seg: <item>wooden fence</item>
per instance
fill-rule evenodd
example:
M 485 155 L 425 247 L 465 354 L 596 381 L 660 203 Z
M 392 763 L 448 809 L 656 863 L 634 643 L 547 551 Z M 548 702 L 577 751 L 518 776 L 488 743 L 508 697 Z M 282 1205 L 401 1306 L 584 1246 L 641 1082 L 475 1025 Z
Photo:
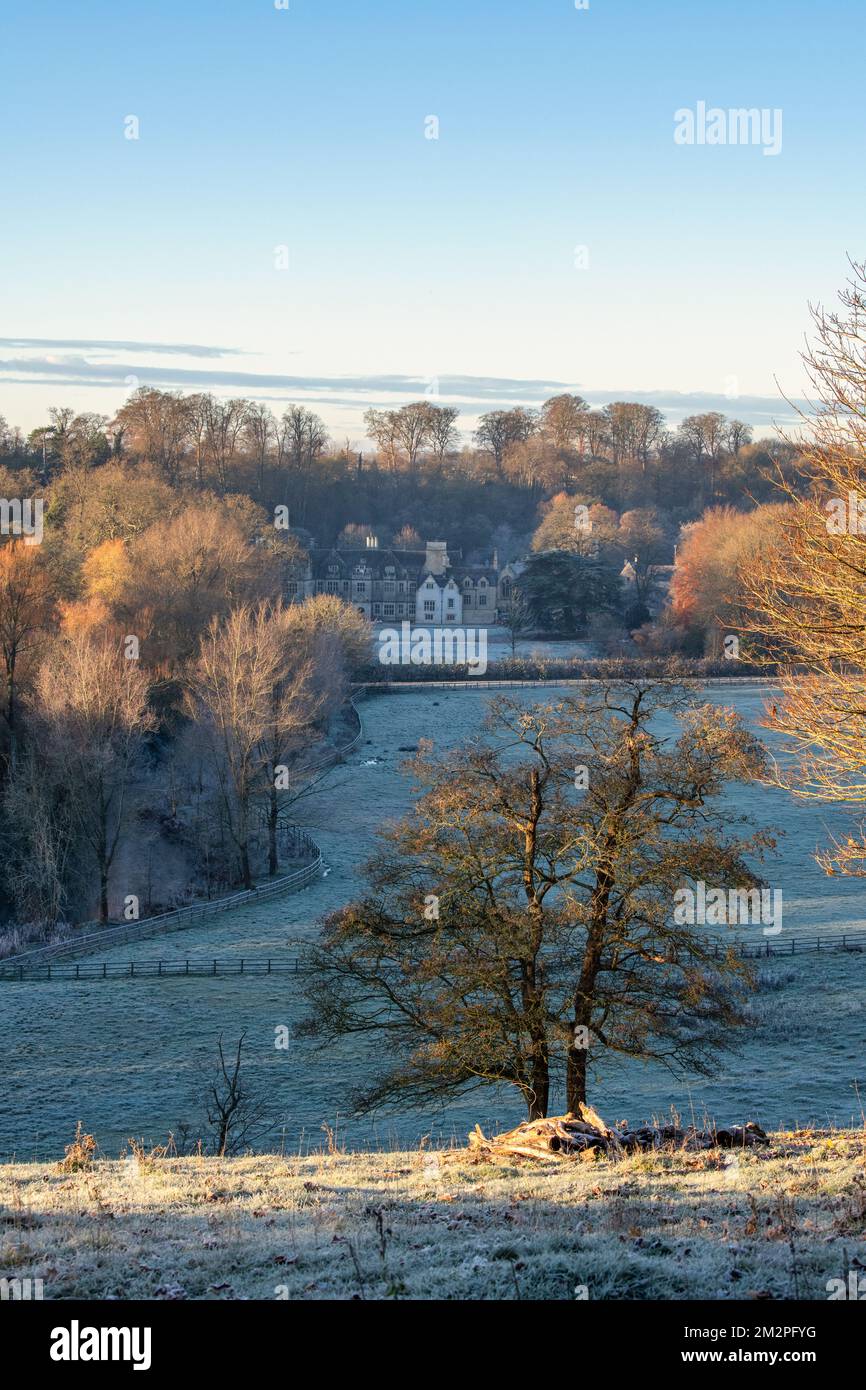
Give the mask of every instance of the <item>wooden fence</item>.
M 205 900 L 137 921 L 87 932 L 44 948 L 39 948 L 0 960 L 0 979 L 59 978 L 56 966 L 51 974 L 40 973 L 47 963 L 165 934 L 194 925 L 216 914 L 264 901 L 283 894 L 303 889 L 319 875 L 322 865 L 322 852 L 309 833 L 294 827 L 295 842 L 293 853 L 309 856 L 309 862 L 291 873 L 246 890 L 216 899 Z M 349 713 L 357 731 L 346 745 L 332 749 L 303 769 L 309 773 L 339 762 L 357 748 L 363 736 L 363 725 L 354 701 L 349 699 Z M 129 965 L 121 970 L 122 977 L 130 977 Z M 74 972 L 67 978 L 92 978 Z M 97 978 L 110 978 L 100 970 Z
M 318 846 L 306 832 L 299 832 L 299 839 L 311 857 L 310 862 L 289 874 L 254 887 L 228 896 L 196 903 L 138 921 L 85 933 L 68 940 L 6 958 L 0 962 L 0 979 L 30 977 L 26 972 L 50 962 L 163 935 L 195 925 L 219 913 L 247 906 L 304 888 L 319 875 L 323 857 Z M 14 973 L 24 968 L 25 976 Z
M 25 957 L 11 958 L 0 963 L 0 981 L 118 980 L 165 979 L 240 976 L 259 978 L 274 975 L 297 975 L 305 972 L 297 956 L 262 959 L 238 957 L 219 958 L 161 959 L 123 962 L 105 962 L 93 961 L 58 963 L 55 959 L 33 960 L 34 952 Z M 791 957 L 808 953 L 846 954 L 866 954 L 866 929 L 807 938 L 792 936 L 786 940 L 766 938 L 762 941 L 714 942 L 716 959 L 731 947 L 744 959 Z

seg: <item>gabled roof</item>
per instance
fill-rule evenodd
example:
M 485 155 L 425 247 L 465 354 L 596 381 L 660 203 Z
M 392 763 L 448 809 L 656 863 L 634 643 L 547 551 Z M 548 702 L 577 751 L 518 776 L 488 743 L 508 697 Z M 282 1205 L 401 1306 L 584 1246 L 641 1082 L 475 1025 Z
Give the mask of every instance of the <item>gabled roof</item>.
M 424 558 L 424 552 L 407 552 L 369 547 L 318 549 L 311 553 L 311 564 L 314 578 L 327 578 L 329 566 L 338 565 L 341 578 L 351 578 L 362 565 L 371 578 L 381 579 L 387 566 L 394 567 L 396 578 L 411 579 L 416 577 Z

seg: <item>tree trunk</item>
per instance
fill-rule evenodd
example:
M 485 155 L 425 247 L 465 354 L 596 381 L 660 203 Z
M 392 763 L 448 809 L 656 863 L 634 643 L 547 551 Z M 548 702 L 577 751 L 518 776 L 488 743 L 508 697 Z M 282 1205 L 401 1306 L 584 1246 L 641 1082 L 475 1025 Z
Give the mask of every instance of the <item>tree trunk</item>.
M 253 888 L 253 884 L 250 865 L 248 845 L 246 841 L 242 845 L 240 851 L 242 873 L 244 888 L 248 890 Z
M 272 776 L 269 796 L 268 819 L 268 871 L 271 876 L 275 876 L 278 869 L 277 836 L 278 812 L 278 801 L 276 787 Z
M 545 1044 L 540 1055 L 536 1055 L 533 1063 L 532 1074 L 532 1088 L 526 1095 L 528 1114 L 529 1121 L 547 1117 L 549 1105 L 549 1069 L 547 1048 Z
M 576 1115 L 580 1115 L 580 1104 L 587 1104 L 587 1077 L 588 1049 L 584 1048 L 570 1047 L 567 1056 L 567 1077 L 566 1088 L 567 1094 L 566 1107 L 568 1112 Z

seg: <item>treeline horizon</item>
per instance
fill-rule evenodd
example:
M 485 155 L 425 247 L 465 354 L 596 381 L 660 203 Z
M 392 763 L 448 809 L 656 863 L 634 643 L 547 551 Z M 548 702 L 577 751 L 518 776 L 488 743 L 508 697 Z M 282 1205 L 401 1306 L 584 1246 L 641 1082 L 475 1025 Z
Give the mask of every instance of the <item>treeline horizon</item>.
M 287 506 L 291 525 L 309 532 L 321 546 L 331 546 L 347 528 L 375 531 L 388 544 L 402 533 L 445 540 L 471 558 L 499 549 L 503 562 L 527 550 L 544 502 L 561 492 L 620 512 L 654 507 L 672 536 L 711 505 L 732 505 L 744 511 L 773 497 L 772 473 L 795 477 L 796 446 L 782 439 L 754 438 L 752 427 L 714 411 L 688 417 L 674 430 L 655 407 L 618 401 L 596 411 L 571 393 L 550 398 L 539 411 L 518 407 L 490 412 L 479 419 L 472 446 L 460 445 L 456 435 L 457 409 L 424 399 L 395 410 L 369 410 L 364 420 L 374 445 L 372 456 L 332 441 L 321 418 L 303 405 L 289 405 L 280 417 L 257 401 L 141 388 L 111 417 L 52 406 L 47 423 L 25 434 L 0 418 L 0 484 L 33 490 L 113 464 L 147 471 L 173 489 L 248 495 L 267 510 Z

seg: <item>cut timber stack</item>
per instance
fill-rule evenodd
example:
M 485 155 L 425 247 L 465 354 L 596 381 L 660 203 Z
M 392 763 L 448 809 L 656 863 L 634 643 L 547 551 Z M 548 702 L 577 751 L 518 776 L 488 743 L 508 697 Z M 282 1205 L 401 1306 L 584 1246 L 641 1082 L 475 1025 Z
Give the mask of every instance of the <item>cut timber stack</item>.
M 693 1151 L 714 1148 L 746 1148 L 769 1143 L 767 1136 L 760 1126 L 752 1122 L 720 1129 L 698 1130 L 693 1127 L 683 1129 L 674 1125 L 641 1127 L 635 1130 L 610 1129 L 591 1107 L 581 1105 L 579 1118 L 570 1113 L 563 1116 L 529 1121 L 506 1133 L 487 1139 L 478 1125 L 469 1136 L 469 1146 L 477 1155 L 491 1158 L 513 1156 L 539 1159 L 556 1155 L 567 1159 L 595 1149 L 608 1157 L 620 1157 L 626 1154 L 669 1147 Z

